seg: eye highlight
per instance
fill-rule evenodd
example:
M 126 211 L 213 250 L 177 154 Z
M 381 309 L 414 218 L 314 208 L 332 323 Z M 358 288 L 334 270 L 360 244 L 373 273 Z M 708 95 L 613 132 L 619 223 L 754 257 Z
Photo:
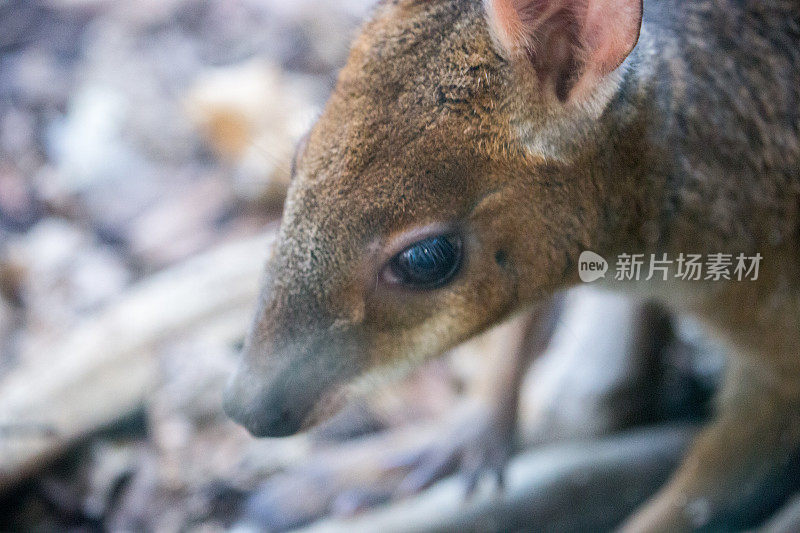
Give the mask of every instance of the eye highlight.
M 462 262 L 462 244 L 461 239 L 455 236 L 442 235 L 428 238 L 414 244 L 394 257 L 387 266 L 388 274 L 391 281 L 416 288 L 429 289 L 440 287 L 452 279 L 458 271 Z

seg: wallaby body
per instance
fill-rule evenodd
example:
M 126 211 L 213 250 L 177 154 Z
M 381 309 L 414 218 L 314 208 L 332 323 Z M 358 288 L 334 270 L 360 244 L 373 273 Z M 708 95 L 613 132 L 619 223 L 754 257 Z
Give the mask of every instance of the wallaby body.
M 324 113 L 300 147 L 279 240 L 243 363 L 226 399 L 229 412 L 258 435 L 285 435 L 299 430 L 330 412 L 352 382 L 438 354 L 510 315 L 577 282 L 577 260 L 582 251 L 591 250 L 611 259 L 617 254 L 741 253 L 764 256 L 758 281 L 638 283 L 632 289 L 662 296 L 674 307 L 697 313 L 731 341 L 732 366 L 727 403 L 670 483 L 627 527 L 637 531 L 672 531 L 704 526 L 800 446 L 800 5 L 795 1 L 645 0 L 615 0 L 399 0 L 382 2 L 356 42 Z

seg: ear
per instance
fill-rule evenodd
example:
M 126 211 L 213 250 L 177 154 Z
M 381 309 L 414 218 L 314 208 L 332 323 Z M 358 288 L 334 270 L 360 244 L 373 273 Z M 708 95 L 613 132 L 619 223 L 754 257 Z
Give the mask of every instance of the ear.
M 543 86 L 552 86 L 560 101 L 578 101 L 589 96 L 603 78 L 618 68 L 633 49 L 638 41 L 643 15 L 643 0 L 484 0 L 491 28 L 497 40 L 511 59 L 524 59 L 531 62 Z

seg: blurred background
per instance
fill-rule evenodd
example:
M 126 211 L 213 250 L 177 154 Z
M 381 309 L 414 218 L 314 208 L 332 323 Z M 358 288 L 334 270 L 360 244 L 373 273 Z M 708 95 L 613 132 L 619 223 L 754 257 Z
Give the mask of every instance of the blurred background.
M 307 128 L 332 87 L 352 35 L 367 6 L 367 1 L 151 0 L 132 2 L 96 0 L 0 1 L 0 459 L 0 529 L 96 528 L 177 530 L 197 526 L 218 527 L 235 519 L 226 505 L 237 497 L 218 480 L 234 479 L 250 438 L 221 414 L 219 396 L 255 302 L 257 275 L 268 246 L 261 236 L 279 216 L 293 142 Z M 185 262 L 228 243 L 246 243 L 251 236 L 256 240 L 194 266 Z
M 700 422 L 708 415 L 721 367 L 720 350 L 691 323 L 657 311 L 661 335 L 645 347 L 631 333 L 642 306 L 614 296 L 581 289 L 569 296 L 555 341 L 524 381 L 515 453 L 502 494 L 489 485 L 467 500 L 458 477 L 436 483 L 461 470 L 464 449 L 486 437 L 473 382 L 493 364 L 489 357 L 509 332 L 495 331 L 355 403 L 327 427 L 291 439 L 256 441 L 221 412 L 221 391 L 232 369 L 254 306 L 262 265 L 280 216 L 294 144 L 313 122 L 332 87 L 371 0 L 139 0 L 0 0 L 0 530 L 155 531 L 284 530 L 312 525 L 324 531 L 418 531 L 539 529 L 598 530 L 611 527 L 650 495 L 668 475 Z

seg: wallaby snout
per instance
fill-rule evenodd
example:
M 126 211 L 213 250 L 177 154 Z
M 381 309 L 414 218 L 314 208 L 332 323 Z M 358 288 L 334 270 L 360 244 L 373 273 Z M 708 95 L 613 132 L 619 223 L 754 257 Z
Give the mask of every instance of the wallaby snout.
M 325 334 L 301 342 L 294 341 L 272 353 L 265 347 L 266 343 L 250 342 L 243 355 L 241 363 L 225 391 L 224 406 L 226 413 L 256 437 L 282 437 L 292 435 L 310 426 L 316 421 L 333 413 L 341 403 L 344 385 L 356 371 L 352 363 L 353 344 L 337 335 Z
M 224 409 L 230 417 L 243 426 L 255 437 L 280 437 L 292 435 L 300 430 L 304 419 L 310 410 L 308 405 L 310 398 L 307 394 L 305 398 L 298 394 L 301 390 L 288 391 L 280 385 L 289 368 L 277 372 L 268 384 L 263 382 L 263 375 L 243 362 L 229 384 L 224 396 Z
M 279 437 L 291 435 L 297 432 L 301 426 L 302 420 L 302 414 L 290 409 L 283 399 L 271 392 L 269 387 L 265 387 L 257 382 L 259 378 L 250 375 L 250 371 L 242 365 L 229 384 L 225 392 L 224 401 L 224 408 L 227 415 L 247 429 L 255 437 Z

